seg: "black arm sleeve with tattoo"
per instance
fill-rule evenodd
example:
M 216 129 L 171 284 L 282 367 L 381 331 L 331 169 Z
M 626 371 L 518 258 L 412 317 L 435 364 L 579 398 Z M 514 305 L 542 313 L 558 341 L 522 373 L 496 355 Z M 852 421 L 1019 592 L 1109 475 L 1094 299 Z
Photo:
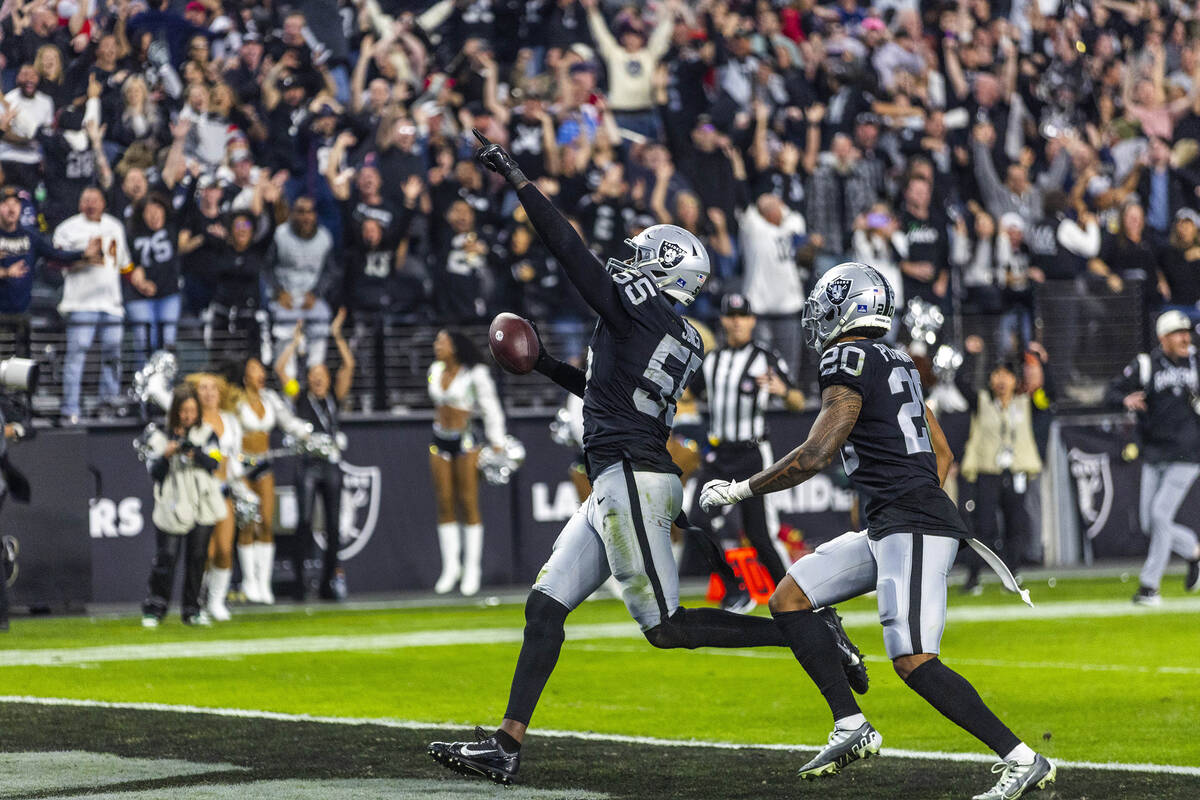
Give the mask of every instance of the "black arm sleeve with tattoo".
M 570 280 L 590 307 L 621 337 L 629 331 L 632 320 L 620 300 L 617 287 L 600 262 L 590 251 L 571 225 L 531 182 L 523 184 L 517 193 L 533 226 L 551 253 L 563 268 Z
M 790 488 L 806 481 L 830 463 L 852 431 L 862 406 L 862 395 L 855 389 L 842 385 L 833 385 L 823 390 L 821 410 L 811 429 L 806 441 L 782 459 L 749 479 L 750 487 L 755 496 Z

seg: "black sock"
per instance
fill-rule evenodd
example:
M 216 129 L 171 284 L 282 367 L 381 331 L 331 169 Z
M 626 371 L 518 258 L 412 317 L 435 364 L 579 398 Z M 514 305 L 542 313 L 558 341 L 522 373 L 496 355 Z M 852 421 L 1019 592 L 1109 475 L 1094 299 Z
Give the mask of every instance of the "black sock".
M 988 708 L 972 685 L 964 678 L 935 658 L 921 664 L 911 672 L 906 680 L 907 685 L 944 716 L 974 736 L 990 748 L 1002 758 L 1020 744 L 1019 738 Z
M 504 731 L 498 729 L 493 735 L 497 742 L 505 752 L 510 753 L 516 752 L 520 750 L 521 744 L 514 739 L 511 735 Z
M 829 706 L 835 721 L 861 712 L 851 692 L 844 670 L 840 652 L 837 648 L 833 633 L 826 624 L 813 610 L 785 612 L 774 614 L 774 621 L 796 658 L 823 695 Z
M 684 646 L 690 649 L 703 646 L 729 648 L 773 646 L 779 647 L 786 646 L 783 636 L 772 620 L 762 617 L 744 615 L 714 608 L 680 609 L 671 617 L 671 623 L 679 626 L 683 629 Z
M 563 624 L 569 611 L 565 606 L 537 590 L 530 592 L 525 609 L 527 623 L 524 630 L 524 638 L 516 667 L 505 717 L 527 725 L 543 690 L 556 664 L 564 638 Z

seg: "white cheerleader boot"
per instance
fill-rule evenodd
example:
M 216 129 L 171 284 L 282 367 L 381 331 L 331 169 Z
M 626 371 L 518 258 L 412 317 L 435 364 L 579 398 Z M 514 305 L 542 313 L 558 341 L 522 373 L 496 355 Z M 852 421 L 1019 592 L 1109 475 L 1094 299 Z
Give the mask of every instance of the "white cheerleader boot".
M 239 544 L 237 547 L 238 557 L 242 573 L 241 589 L 247 602 L 254 603 L 263 603 L 262 594 L 259 588 L 258 575 L 257 554 L 254 544 L 244 545 Z
M 479 591 L 481 580 L 481 565 L 484 530 L 482 524 L 463 525 L 465 545 L 460 591 L 465 596 L 473 596 Z
M 213 621 L 228 621 L 232 618 L 226 603 L 226 599 L 232 575 L 232 569 L 228 568 L 223 569 L 211 568 L 209 572 L 209 590 L 207 604 L 207 610 Z
M 257 571 L 257 585 L 261 598 L 262 603 L 268 605 L 275 605 L 272 583 L 276 546 L 273 542 L 255 542 L 253 546 L 255 551 L 255 556 Z
M 437 530 L 442 560 L 442 572 L 435 586 L 435 593 L 444 594 L 452 590 L 459 581 L 462 573 L 460 528 L 457 522 L 438 524 Z

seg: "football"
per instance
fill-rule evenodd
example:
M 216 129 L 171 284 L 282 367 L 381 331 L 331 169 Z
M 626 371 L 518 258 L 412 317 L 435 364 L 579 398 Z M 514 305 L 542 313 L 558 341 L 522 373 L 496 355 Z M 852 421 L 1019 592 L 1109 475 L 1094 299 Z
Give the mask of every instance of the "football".
M 540 353 L 538 338 L 531 324 L 523 318 L 513 313 L 504 312 L 497 315 L 491 323 L 488 336 L 489 348 L 494 359 L 508 372 L 523 375 L 532 371 Z

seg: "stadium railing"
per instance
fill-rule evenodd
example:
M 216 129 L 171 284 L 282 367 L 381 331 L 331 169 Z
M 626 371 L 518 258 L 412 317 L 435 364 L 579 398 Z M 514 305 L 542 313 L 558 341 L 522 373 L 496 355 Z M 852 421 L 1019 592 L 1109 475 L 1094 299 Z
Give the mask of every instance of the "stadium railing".
M 1057 390 L 1060 409 L 1094 408 L 1105 386 L 1137 352 L 1148 346 L 1149 316 L 1141 286 L 1131 282 L 1122 293 L 1088 293 L 1081 282 L 1049 282 L 1035 289 L 1034 332 L 1049 353 L 1048 372 Z M 346 324 L 345 333 L 358 362 L 346 413 L 405 414 L 430 410 L 425 374 L 433 359 L 432 341 L 444 326 L 463 331 L 486 353 L 487 326 L 483 324 L 448 326 L 417 324 L 392 315 L 358 313 Z M 56 417 L 62 394 L 63 361 L 66 351 L 66 323 L 55 314 L 0 316 L 0 358 L 15 354 L 35 357 L 43 363 L 41 385 L 33 399 L 36 412 Z M 260 352 L 260 339 L 254 333 L 234 333 L 216 326 L 206 332 L 205 320 L 185 317 L 179 321 L 175 351 L 182 374 L 216 367 Z M 562 391 L 538 375 L 517 376 L 495 371 L 505 407 L 515 412 L 554 410 L 562 401 Z M 968 334 L 982 335 L 987 349 L 977 368 L 984 371 L 1004 348 L 1004 331 L 1012 327 L 1003 315 L 973 314 L 965 310 L 948 324 L 946 338 L 959 346 Z M 84 417 L 136 416 L 135 404 L 122 402 L 115 408 L 101 408 L 98 402 L 100 356 L 98 342 L 87 355 L 82 386 Z M 541 335 L 549 347 L 559 354 L 580 350 L 590 331 L 590 324 L 569 322 L 541 325 Z M 142 364 L 146 353 L 138 347 L 133 324 L 126 322 L 121 357 L 121 386 L 126 395 L 133 374 Z M 335 347 L 328 347 L 328 364 L 335 372 L 340 361 Z M 800 370 L 802 378 L 816 379 L 811 363 Z

